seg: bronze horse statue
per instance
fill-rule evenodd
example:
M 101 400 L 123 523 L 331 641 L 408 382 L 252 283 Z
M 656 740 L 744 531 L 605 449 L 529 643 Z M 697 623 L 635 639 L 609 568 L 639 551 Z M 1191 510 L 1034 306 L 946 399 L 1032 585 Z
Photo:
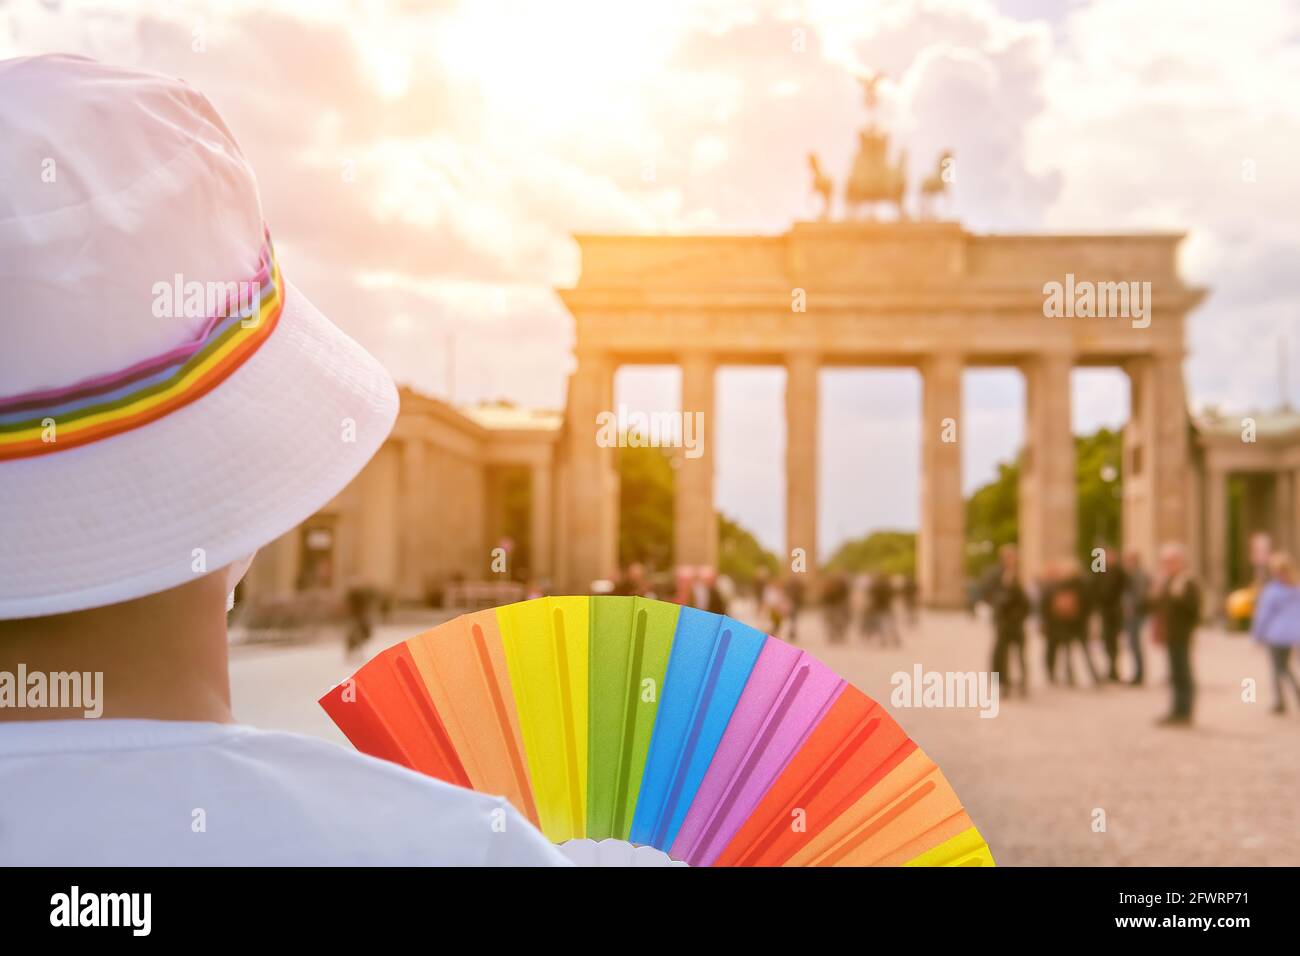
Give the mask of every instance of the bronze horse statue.
M 933 205 L 936 199 L 947 194 L 951 176 L 949 171 L 953 169 L 955 159 L 952 149 L 945 149 L 938 158 L 935 171 L 923 179 L 919 187 L 921 218 L 933 218 Z
M 818 156 L 811 152 L 808 156 L 808 164 L 813 176 L 812 189 L 815 195 L 820 196 L 822 203 L 818 221 L 825 221 L 829 218 L 833 191 L 833 181 L 822 169 Z

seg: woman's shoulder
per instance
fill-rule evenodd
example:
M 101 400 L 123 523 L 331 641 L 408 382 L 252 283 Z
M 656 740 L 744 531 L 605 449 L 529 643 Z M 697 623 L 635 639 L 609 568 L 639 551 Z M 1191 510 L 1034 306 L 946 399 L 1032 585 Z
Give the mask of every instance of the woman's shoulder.
M 1289 607 L 1300 609 L 1300 587 L 1273 580 L 1266 584 L 1261 597 L 1265 595 L 1271 595 L 1272 599 L 1284 604 Z
M 1300 588 L 1272 578 L 1264 584 L 1260 590 L 1259 601 L 1300 597 Z

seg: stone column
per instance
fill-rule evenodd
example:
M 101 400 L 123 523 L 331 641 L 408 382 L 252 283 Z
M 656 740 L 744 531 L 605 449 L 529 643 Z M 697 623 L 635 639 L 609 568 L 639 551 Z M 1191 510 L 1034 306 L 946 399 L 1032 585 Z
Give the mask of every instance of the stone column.
M 533 578 L 538 581 L 549 579 L 551 575 L 552 537 L 552 480 L 550 462 L 532 464 L 530 471 L 530 528 L 531 536 L 529 570 Z
M 923 380 L 921 427 L 920 530 L 917 546 L 918 580 L 921 597 L 930 606 L 959 607 L 965 603 L 964 541 L 964 505 L 961 482 L 962 377 L 963 359 L 957 353 L 939 353 L 925 360 L 920 367 Z
M 1157 545 L 1170 542 L 1186 545 L 1188 541 L 1191 506 L 1187 496 L 1186 473 L 1190 466 L 1190 428 L 1182 366 L 1182 353 L 1156 355 L 1151 359 L 1154 391 L 1155 419 L 1152 423 L 1153 461 L 1153 489 Z
M 618 518 L 618 478 L 615 469 L 615 447 L 602 447 L 598 442 L 598 418 L 602 412 L 613 413 L 613 382 L 614 364 L 608 355 L 597 353 L 579 353 L 577 370 L 570 376 L 565 442 L 568 459 L 568 489 L 566 508 L 569 517 L 566 546 L 568 565 L 564 572 L 564 588 L 576 594 L 588 594 L 596 579 L 614 579 L 617 574 Z
M 1076 557 L 1077 508 L 1075 452 L 1071 415 L 1071 372 L 1074 357 L 1063 353 L 1044 353 L 1027 359 L 1022 365 L 1026 388 L 1025 452 L 1022 457 L 1019 491 L 1019 542 L 1023 572 L 1027 581 L 1041 576 L 1047 561 Z
M 683 416 L 683 439 L 691 436 L 696 444 L 695 450 L 683 448 L 675 478 L 674 515 L 674 551 L 676 565 L 716 567 L 718 554 L 718 525 L 714 502 L 715 371 L 716 364 L 712 354 L 692 351 L 680 356 L 681 382 L 680 406 Z
M 1192 511 L 1187 474 L 1190 467 L 1189 426 L 1180 354 L 1160 354 L 1136 358 L 1125 364 L 1130 381 L 1130 420 L 1124 432 L 1125 459 L 1123 532 L 1125 548 L 1139 551 L 1145 567 L 1154 567 L 1161 544 L 1172 542 L 1190 544 Z
M 1227 471 L 1211 460 L 1206 461 L 1204 488 L 1206 498 L 1205 519 L 1205 572 L 1207 576 L 1207 599 L 1202 611 L 1209 617 L 1219 617 L 1222 611 L 1227 585 L 1228 531 L 1228 476 Z
M 1187 553 L 1188 565 L 1202 582 L 1207 582 L 1205 550 L 1204 479 L 1203 467 L 1195 461 L 1191 461 L 1186 473 L 1186 493 L 1189 504 Z
M 1129 378 L 1130 392 L 1130 417 L 1123 430 L 1123 466 L 1122 533 L 1125 551 L 1137 551 L 1140 556 L 1143 567 L 1150 571 L 1156 566 L 1158 548 L 1152 492 L 1152 447 L 1150 421 L 1155 415 L 1152 367 L 1148 358 L 1138 358 L 1126 363 L 1125 368 Z
M 818 384 L 819 356 L 814 353 L 801 351 L 786 355 L 787 376 L 785 393 L 786 421 L 786 552 L 782 559 L 783 570 L 790 568 L 794 549 L 802 549 L 807 584 L 815 583 L 817 573 L 817 518 L 819 419 L 819 389 Z

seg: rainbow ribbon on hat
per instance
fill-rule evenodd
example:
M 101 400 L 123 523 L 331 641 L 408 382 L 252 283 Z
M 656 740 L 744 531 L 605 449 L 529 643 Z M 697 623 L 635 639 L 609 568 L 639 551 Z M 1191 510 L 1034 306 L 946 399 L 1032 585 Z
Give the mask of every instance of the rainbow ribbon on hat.
M 238 303 L 209 318 L 194 340 L 119 371 L 66 386 L 0 398 L 0 461 L 37 456 L 72 448 L 138 428 L 202 397 L 239 368 L 272 333 L 282 312 L 286 292 L 268 230 L 261 250 L 258 273 L 248 282 L 260 290 L 253 309 L 241 313 Z

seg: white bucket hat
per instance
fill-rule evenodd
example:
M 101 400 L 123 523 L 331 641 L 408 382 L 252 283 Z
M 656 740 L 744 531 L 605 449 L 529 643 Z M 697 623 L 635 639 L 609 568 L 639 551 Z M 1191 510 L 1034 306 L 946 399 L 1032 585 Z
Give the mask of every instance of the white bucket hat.
M 232 563 L 292 529 L 342 490 L 379 448 L 396 418 L 398 396 L 386 371 L 282 278 L 265 228 L 255 178 L 233 137 L 206 98 L 179 80 L 62 54 L 0 61 L 0 521 L 0 619 L 40 616 L 116 603 L 167 589 Z

